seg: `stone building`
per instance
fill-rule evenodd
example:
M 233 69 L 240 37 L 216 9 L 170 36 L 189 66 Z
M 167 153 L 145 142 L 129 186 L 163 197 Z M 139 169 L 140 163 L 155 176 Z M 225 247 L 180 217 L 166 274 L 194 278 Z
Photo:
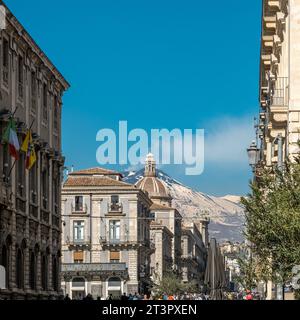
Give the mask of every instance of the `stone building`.
M 63 186 L 62 193 L 62 208 L 63 226 L 62 249 L 62 289 L 74 299 L 79 299 L 89 293 L 96 297 L 105 298 L 109 295 L 119 296 L 124 293 L 130 294 L 147 292 L 150 286 L 150 255 L 152 250 L 150 240 L 150 207 L 152 202 L 144 192 L 132 185 L 121 181 L 122 176 L 116 172 L 99 168 L 93 168 L 70 173 Z
M 154 250 L 152 252 L 150 262 L 150 269 L 151 279 L 154 283 L 158 283 L 167 273 L 171 271 L 173 267 L 172 250 L 172 240 L 174 236 L 172 232 L 165 226 L 155 221 L 152 221 L 150 227 L 150 239 Z
M 153 154 L 149 154 L 146 159 L 144 176 L 135 185 L 145 191 L 149 196 L 153 203 L 150 209 L 153 217 L 154 221 L 150 226 L 151 238 L 155 249 L 151 256 L 151 276 L 153 281 L 156 281 L 164 276 L 168 271 L 172 270 L 178 273 L 184 282 L 195 280 L 199 287 L 203 283 L 206 264 L 206 248 L 208 244 L 208 226 L 209 220 L 204 218 L 198 221 L 191 221 L 182 217 L 178 210 L 172 207 L 172 199 L 164 182 L 157 177 L 156 170 L 156 165 Z
M 136 187 L 140 188 L 148 194 L 153 203 L 150 209 L 154 220 L 156 224 L 152 224 L 150 228 L 155 228 L 152 232 L 153 236 L 157 232 L 157 223 L 165 227 L 165 235 L 164 239 L 171 241 L 171 256 L 167 258 L 172 262 L 170 264 L 173 270 L 180 272 L 181 254 L 181 224 L 182 218 L 180 214 L 176 209 L 172 207 L 172 198 L 170 195 L 164 182 L 157 178 L 156 173 L 156 164 L 152 154 L 148 154 L 145 164 L 144 176 L 136 183 Z M 154 252 L 151 258 L 156 260 L 151 263 L 155 267 L 163 264 L 166 266 L 167 264 L 161 262 L 165 259 L 157 255 Z M 157 235 L 153 240 L 155 248 L 160 245 L 155 240 L 159 238 Z M 166 236 L 167 229 L 172 235 L 172 237 Z M 152 270 L 156 275 L 159 270 L 152 269 Z M 161 273 L 160 277 L 164 275 Z
M 259 116 L 260 120 L 259 127 L 259 137 L 261 140 L 261 154 L 257 168 L 266 166 L 270 168 L 273 164 L 282 163 L 288 156 L 291 160 L 299 150 L 297 143 L 300 137 L 299 129 L 300 127 L 300 48 L 299 44 L 300 34 L 299 18 L 300 6 L 300 0 L 289 0 L 270 1 L 264 0 L 263 5 L 260 62 L 260 102 L 261 110 Z
M 260 64 L 260 76 L 259 93 L 260 109 L 258 130 L 259 146 L 260 151 L 255 168 L 255 176 L 259 179 L 260 172 L 262 168 L 271 168 L 275 166 L 281 167 L 285 160 L 289 159 L 293 161 L 295 155 L 299 153 L 298 142 L 300 138 L 300 21 L 299 17 L 300 11 L 300 0 L 285 0 L 271 1 L 263 0 Z M 273 297 L 272 283 L 269 281 L 266 288 L 267 294 L 267 300 Z
M 1 139 L 9 120 L 12 116 L 16 123 L 18 139 L 21 145 L 27 130 L 31 125 L 37 160 L 30 170 L 25 170 L 25 153 L 20 153 L 20 157 L 16 164 L 4 145 L 0 146 L 0 264 L 6 269 L 6 289 L 0 291 L 0 297 L 15 299 L 57 298 L 60 292 L 60 283 L 59 278 L 61 249 L 60 236 L 61 231 L 60 204 L 61 169 L 65 160 L 61 153 L 61 121 L 62 95 L 70 86 L 60 73 L 15 17 L 1 1 L 2 5 L 6 12 L 6 28 L 0 31 L 0 129 Z
M 182 225 L 182 247 L 181 264 L 182 276 L 183 282 L 188 283 L 192 281 L 196 284 L 199 289 L 203 285 L 206 266 L 207 255 L 207 251 L 201 234 L 197 226 L 192 222 L 188 221 L 184 221 Z

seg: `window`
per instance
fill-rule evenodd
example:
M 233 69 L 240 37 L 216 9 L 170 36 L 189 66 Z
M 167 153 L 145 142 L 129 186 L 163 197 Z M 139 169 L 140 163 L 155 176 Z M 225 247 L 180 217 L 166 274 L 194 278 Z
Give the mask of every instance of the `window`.
M 59 114 L 59 108 L 58 99 L 56 95 L 54 98 L 54 104 L 53 108 L 54 116 L 54 121 L 53 125 L 55 130 L 58 130 L 58 124 L 59 118 L 58 120 Z
M 9 43 L 7 39 L 3 38 L 3 62 L 2 60 L 3 66 L 3 82 L 6 84 L 8 84 L 9 72 Z
M 38 165 L 34 164 L 29 173 L 29 181 L 30 199 L 31 203 L 36 204 L 37 202 L 37 166 Z
M 42 194 L 43 200 L 42 198 L 43 209 L 48 209 L 48 189 L 49 185 L 48 178 L 48 172 L 46 168 L 42 170 Z
M 73 255 L 74 264 L 75 263 L 83 263 L 84 259 L 84 255 L 83 251 L 75 251 Z
M 110 262 L 113 263 L 118 263 L 120 260 L 120 252 L 118 251 L 110 251 Z
M 111 198 L 111 203 L 114 204 L 118 204 L 119 202 L 119 196 L 117 195 L 112 195 Z
M 35 254 L 32 250 L 30 253 L 30 260 L 29 281 L 31 291 L 36 289 L 36 261 Z
M 83 196 L 75 196 L 75 211 L 83 211 Z
M 52 196 L 53 202 L 52 200 L 53 206 L 53 214 L 58 215 L 59 215 L 59 211 L 60 193 L 60 170 L 59 166 L 54 163 L 52 169 Z
M 84 240 L 84 221 L 74 221 L 74 231 L 73 229 L 74 237 L 74 241 L 78 241 L 79 242 Z
M 18 195 L 22 197 L 26 196 L 25 195 L 25 155 L 22 153 L 19 154 L 19 159 L 17 162 L 17 187 Z
M 58 291 L 58 267 L 57 258 L 54 256 L 53 255 L 52 262 L 52 286 L 54 291 Z
M 46 121 L 48 120 L 48 111 L 47 94 L 47 86 L 44 82 L 43 89 L 43 120 Z
M 19 55 L 18 58 L 18 89 L 18 93 L 20 98 L 23 98 L 23 85 L 24 81 L 23 70 L 23 57 Z
M 5 182 L 8 182 L 9 176 L 8 176 L 11 164 L 11 159 L 9 155 L 8 148 L 8 146 L 6 145 L 4 145 L 2 151 L 3 149 L 3 161 L 2 166 L 3 166 L 2 170 L 3 174 L 3 178 Z
M 19 249 L 21 248 L 17 249 L 16 260 L 16 282 L 17 288 L 21 289 L 23 288 L 24 278 L 24 266 L 23 253 L 21 249 Z
M 37 110 L 36 109 L 36 91 L 37 93 L 36 88 L 36 74 L 33 70 L 31 73 L 31 106 L 33 111 Z
M 47 257 L 44 255 L 43 254 L 41 261 L 41 282 L 42 290 L 46 291 L 48 288 L 48 264 Z
M 114 220 L 109 222 L 110 238 L 111 241 L 119 241 L 120 239 L 120 221 L 116 221 Z
M 8 68 L 9 60 L 9 43 L 7 39 L 3 38 L 3 66 Z
M 2 250 L 1 262 L 0 264 L 5 268 L 6 274 L 6 286 L 8 289 L 9 285 L 9 251 L 6 245 L 3 245 Z

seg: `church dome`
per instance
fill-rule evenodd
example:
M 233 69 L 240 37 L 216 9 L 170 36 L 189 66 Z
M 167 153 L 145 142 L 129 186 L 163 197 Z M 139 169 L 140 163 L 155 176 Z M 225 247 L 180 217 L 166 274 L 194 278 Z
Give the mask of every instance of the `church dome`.
M 136 187 L 142 190 L 148 192 L 149 196 L 154 202 L 165 203 L 169 206 L 172 199 L 168 191 L 167 187 L 163 181 L 157 178 L 156 173 L 156 165 L 154 157 L 151 153 L 147 155 L 145 164 L 145 168 L 144 177 L 139 180 L 136 184 Z

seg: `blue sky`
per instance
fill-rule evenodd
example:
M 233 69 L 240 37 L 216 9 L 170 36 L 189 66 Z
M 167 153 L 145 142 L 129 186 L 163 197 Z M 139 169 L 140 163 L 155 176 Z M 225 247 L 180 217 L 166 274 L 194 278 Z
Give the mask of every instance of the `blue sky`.
M 146 130 L 153 128 L 191 128 L 204 128 L 206 137 L 205 170 L 201 176 L 185 176 L 184 167 L 164 166 L 163 170 L 177 179 L 201 191 L 215 195 L 244 194 L 248 191 L 248 183 L 251 176 L 245 150 L 254 137 L 253 118 L 258 110 L 258 89 L 261 1 L 248 2 L 237 0 L 224 1 L 174 0 L 109 0 L 50 0 L 6 0 L 6 3 L 44 51 L 72 85 L 71 89 L 64 95 L 63 120 L 63 149 L 67 166 L 74 165 L 76 169 L 97 165 L 95 154 L 99 143 L 95 139 L 97 131 L 102 128 L 117 128 L 119 120 L 127 120 L 129 128 L 142 128 Z

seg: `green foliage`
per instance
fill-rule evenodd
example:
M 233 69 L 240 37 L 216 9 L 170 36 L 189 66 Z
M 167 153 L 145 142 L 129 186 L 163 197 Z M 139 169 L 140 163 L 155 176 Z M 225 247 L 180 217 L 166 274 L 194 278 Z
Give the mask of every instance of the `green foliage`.
M 298 289 L 299 290 L 295 290 L 294 294 L 295 300 L 300 300 L 300 290 Z
M 176 294 L 181 294 L 185 292 L 193 293 L 197 292 L 197 290 L 195 282 L 191 282 L 186 284 L 182 282 L 181 277 L 174 272 L 170 271 L 162 278 L 153 285 L 153 291 L 155 295 L 156 296 L 160 296 L 164 294 L 169 294 L 167 295 Z
M 278 280 L 278 274 L 280 279 L 285 282 L 291 277 L 291 273 L 293 266 L 300 264 L 300 168 L 299 159 L 294 163 L 288 162 L 282 171 L 274 170 L 271 172 L 265 169 L 260 175 L 259 180 L 251 184 L 252 193 L 246 198 L 242 198 L 242 202 L 245 207 L 246 223 L 246 237 L 252 245 L 252 250 L 258 262 L 260 269 L 258 273 L 260 278 Z
M 258 279 L 256 273 L 256 266 L 257 268 L 255 261 L 252 259 L 248 259 L 245 257 L 238 259 L 238 263 L 240 268 L 240 273 L 237 277 L 236 275 L 236 280 L 243 288 L 247 290 L 251 290 L 256 287 L 257 281 Z

